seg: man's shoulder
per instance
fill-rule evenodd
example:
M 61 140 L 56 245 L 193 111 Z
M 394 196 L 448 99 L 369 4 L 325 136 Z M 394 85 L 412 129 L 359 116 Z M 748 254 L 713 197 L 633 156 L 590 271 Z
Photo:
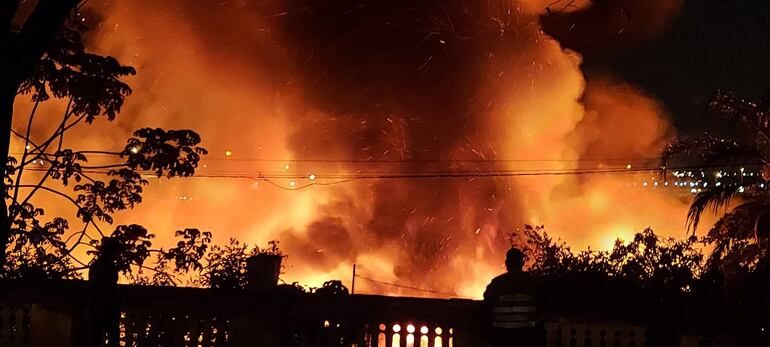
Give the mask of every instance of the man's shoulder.
M 496 286 L 499 285 L 512 285 L 510 284 L 520 285 L 523 283 L 530 283 L 536 281 L 535 277 L 531 274 L 526 272 L 522 272 L 520 273 L 505 273 L 500 275 L 496 277 L 491 280 L 490 285 Z
M 490 286 L 495 286 L 504 285 L 512 281 L 513 279 L 511 274 L 509 273 L 503 273 L 493 278 L 490 282 Z

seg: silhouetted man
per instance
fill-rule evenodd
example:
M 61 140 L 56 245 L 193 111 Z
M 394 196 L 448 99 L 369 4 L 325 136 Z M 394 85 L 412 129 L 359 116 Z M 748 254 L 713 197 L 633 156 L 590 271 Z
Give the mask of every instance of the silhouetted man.
M 536 346 L 539 340 L 539 335 L 535 327 L 537 319 L 537 310 L 535 298 L 536 283 L 532 276 L 523 271 L 524 259 L 523 253 L 519 249 L 511 248 L 506 255 L 506 262 L 507 272 L 493 279 L 486 289 L 484 296 L 484 300 L 491 309 L 492 327 L 491 342 L 494 347 L 527 347 Z

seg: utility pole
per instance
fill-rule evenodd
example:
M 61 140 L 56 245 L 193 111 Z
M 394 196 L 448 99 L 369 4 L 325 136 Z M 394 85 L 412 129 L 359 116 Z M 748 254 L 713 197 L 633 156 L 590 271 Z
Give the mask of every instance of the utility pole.
M 356 271 L 356 265 L 354 262 L 352 272 L 351 291 L 351 295 L 354 294 L 355 294 L 355 289 Z

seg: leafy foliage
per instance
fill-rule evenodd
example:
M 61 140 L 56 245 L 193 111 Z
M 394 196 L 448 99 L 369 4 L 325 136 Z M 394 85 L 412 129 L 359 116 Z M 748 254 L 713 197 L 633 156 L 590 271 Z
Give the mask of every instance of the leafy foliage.
M 200 268 L 199 276 L 193 280 L 194 285 L 211 288 L 224 289 L 241 289 L 246 288 L 248 283 L 247 270 L 247 258 L 259 255 L 281 255 L 281 251 L 278 247 L 278 241 L 269 241 L 269 247 L 263 249 L 255 245 L 250 246 L 235 239 L 230 239 L 229 244 L 222 246 L 214 245 L 204 257 L 204 265 Z
M 174 261 L 176 271 L 202 270 L 203 267 L 200 261 L 204 256 L 212 239 L 212 234 L 209 232 L 202 232 L 197 229 L 187 229 L 175 231 L 175 235 L 183 239 L 178 242 L 176 247 L 169 249 L 165 254 L 166 259 Z
M 705 331 L 709 333 L 729 331 L 757 338 L 761 328 L 770 322 L 766 313 L 770 306 L 770 271 L 761 268 L 749 269 L 743 266 L 733 267 L 729 273 L 722 270 L 723 259 L 714 259 L 715 250 L 707 261 L 702 251 L 703 246 L 713 242 L 707 238 L 701 240 L 691 237 L 685 240 L 662 237 L 648 229 L 635 234 L 634 238 L 625 242 L 618 240 L 610 251 L 587 250 L 574 253 L 566 244 L 550 237 L 542 227 L 526 226 L 514 239 L 516 246 L 524 250 L 528 258 L 529 271 L 539 279 L 538 307 L 547 314 L 554 309 L 561 314 L 571 312 L 584 318 L 639 320 L 648 326 L 647 342 L 656 345 L 664 345 L 665 337 L 671 327 L 695 331 Z M 739 217 L 730 221 L 740 223 L 746 220 Z M 755 342 L 746 345 L 760 345 Z
M 73 102 L 72 113 L 78 117 L 84 117 L 89 124 L 99 115 L 105 115 L 108 120 L 113 120 L 119 112 L 127 96 L 133 91 L 121 78 L 136 74 L 134 67 L 121 65 L 115 58 L 86 53 L 81 34 L 87 30 L 78 13 L 74 13 L 60 30 L 53 43 L 34 71 L 20 87 L 20 93 L 24 94 L 31 93 L 34 101 L 45 101 L 51 98 L 67 99 L 71 98 Z
M 109 121 L 115 119 L 132 89 L 121 79 L 135 74 L 133 67 L 121 65 L 115 58 L 86 53 L 82 38 L 86 28 L 76 12 L 62 28 L 51 47 L 19 90 L 19 94 L 29 94 L 35 104 L 24 133 L 14 132 L 25 144 L 21 158 L 10 157 L 6 165 L 4 180 L 6 187 L 5 196 L 12 225 L 6 265 L 1 272 L 4 277 L 76 278 L 80 275 L 78 271 L 96 264 L 104 271 L 118 271 L 138 281 L 151 280 L 164 284 L 174 283 L 173 277 L 162 268 L 173 264 L 174 271 L 181 273 L 202 268 L 200 262 L 211 241 L 211 233 L 192 228 L 175 232 L 180 242 L 170 250 L 152 249 L 153 234 L 141 225 L 117 225 L 111 234 L 102 233 L 102 228 L 113 223 L 115 213 L 134 208 L 141 202 L 148 175 L 171 178 L 192 176 L 206 150 L 200 146 L 200 135 L 190 130 L 138 129 L 127 141 L 125 147 L 117 151 L 64 148 L 63 136 L 74 126 L 91 123 L 100 115 Z M 33 120 L 38 108 L 53 98 L 67 100 L 67 106 L 55 131 L 49 137 L 37 142 L 31 138 Z M 32 205 L 33 197 L 43 192 L 75 207 L 75 221 L 60 215 L 46 221 L 43 207 Z M 93 154 L 112 161 L 106 164 L 88 165 Z M 153 253 L 157 253 L 156 267 L 145 266 Z M 84 254 L 95 257 L 90 260 L 77 258 L 74 254 Z M 159 270 L 149 279 L 142 270 Z M 83 247 L 89 247 L 88 252 L 75 252 Z M 23 175 L 35 172 L 31 179 Z M 79 225 L 73 232 L 70 225 Z
M 246 260 L 253 252 L 248 250 L 249 246 L 234 239 L 230 239 L 229 244 L 222 246 L 212 246 L 209 252 L 205 257 L 206 266 L 202 270 L 199 278 L 196 279 L 196 285 L 212 288 L 245 288 L 247 284 L 246 267 Z
M 635 234 L 634 239 L 626 242 L 617 239 L 611 251 L 595 251 L 590 249 L 575 253 L 563 242 L 556 241 L 547 234 L 542 226 L 538 227 L 524 226 L 523 233 L 525 241 L 521 247 L 527 255 L 530 271 L 539 276 L 555 278 L 567 276 L 586 275 L 619 279 L 625 282 L 638 286 L 661 288 L 668 290 L 685 291 L 702 272 L 704 257 L 700 249 L 701 244 L 694 236 L 685 240 L 678 240 L 674 238 L 663 238 L 657 235 L 649 228 Z
M 125 149 L 121 154 L 121 158 L 126 156 L 126 166 L 132 170 L 138 170 L 153 171 L 159 177 L 163 176 L 172 177 L 185 177 L 193 175 L 200 159 L 200 154 L 207 154 L 206 150 L 197 146 L 201 140 L 198 134 L 189 130 L 175 130 L 167 131 L 160 129 L 143 128 L 134 132 L 134 137 L 129 139 Z

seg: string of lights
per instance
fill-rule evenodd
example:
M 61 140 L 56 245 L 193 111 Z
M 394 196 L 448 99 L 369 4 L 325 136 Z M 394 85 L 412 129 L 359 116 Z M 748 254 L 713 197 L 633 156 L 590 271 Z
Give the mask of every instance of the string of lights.
M 459 178 L 511 177 L 524 176 L 548 176 L 606 174 L 628 174 L 651 173 L 661 173 L 665 170 L 671 171 L 694 170 L 705 168 L 704 166 L 678 166 L 665 169 L 660 167 L 647 167 L 633 168 L 629 166 L 625 168 L 595 169 L 572 169 L 550 170 L 493 170 L 483 171 L 455 170 L 419 172 L 369 172 L 301 174 L 287 172 L 267 171 L 219 171 L 209 172 L 203 171 L 195 174 L 192 178 L 254 179 L 307 179 L 311 180 L 332 179 L 349 179 L 353 180 L 366 179 L 426 179 Z M 98 169 L 86 169 L 82 171 L 87 174 L 108 174 L 110 170 Z M 44 172 L 49 170 L 44 166 L 27 168 L 26 170 Z M 151 171 L 144 171 L 145 176 L 155 176 Z M 737 167 L 742 165 L 718 166 L 721 167 Z

